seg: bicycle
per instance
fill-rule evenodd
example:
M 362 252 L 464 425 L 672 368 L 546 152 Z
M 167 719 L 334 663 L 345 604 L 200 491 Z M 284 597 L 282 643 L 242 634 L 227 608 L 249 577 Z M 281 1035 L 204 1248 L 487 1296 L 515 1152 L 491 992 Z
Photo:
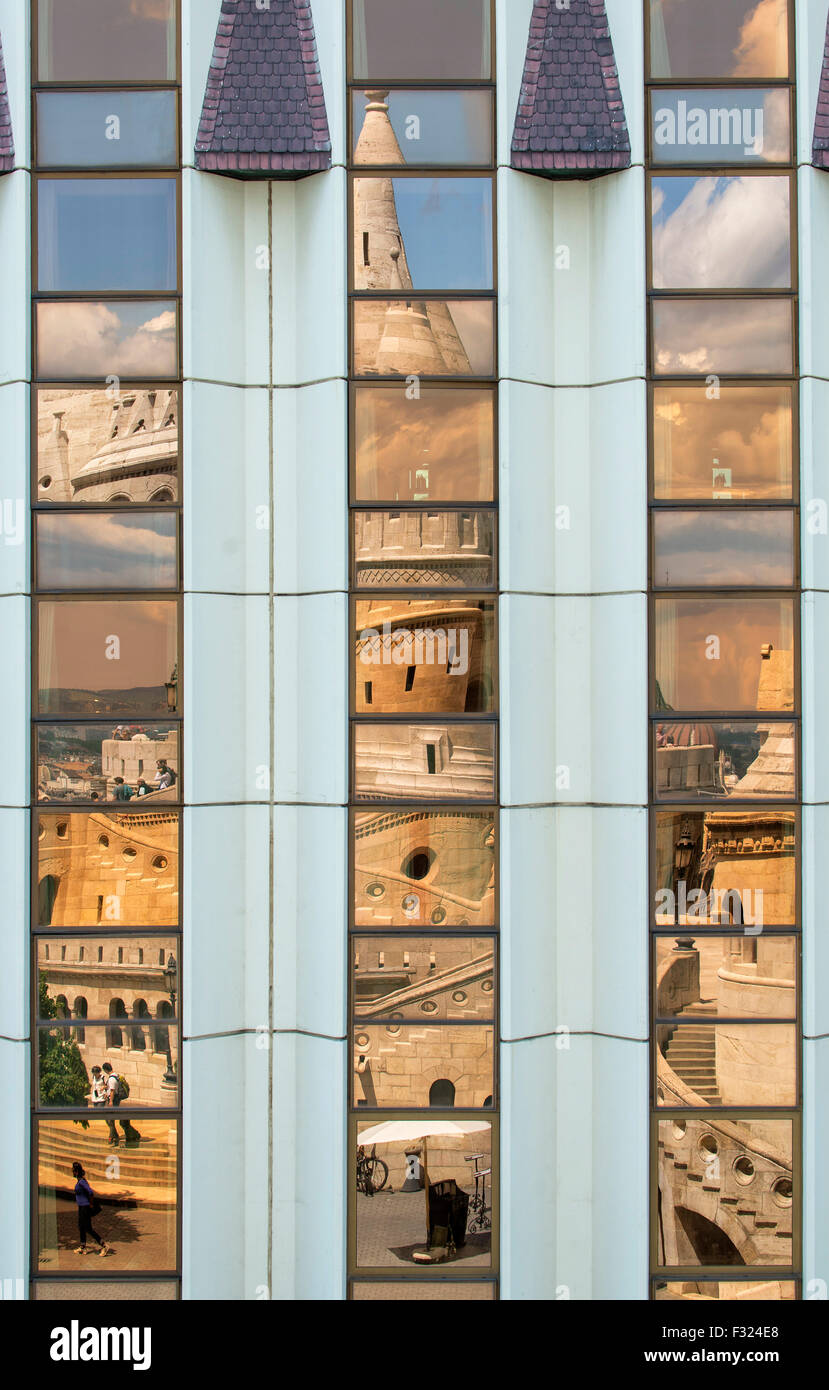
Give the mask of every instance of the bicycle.
M 380 1191 L 384 1188 L 388 1179 L 389 1172 L 387 1164 L 381 1159 L 376 1157 L 376 1146 L 372 1147 L 371 1153 L 367 1155 L 363 1147 L 359 1146 L 357 1152 L 357 1190 L 368 1196 Z

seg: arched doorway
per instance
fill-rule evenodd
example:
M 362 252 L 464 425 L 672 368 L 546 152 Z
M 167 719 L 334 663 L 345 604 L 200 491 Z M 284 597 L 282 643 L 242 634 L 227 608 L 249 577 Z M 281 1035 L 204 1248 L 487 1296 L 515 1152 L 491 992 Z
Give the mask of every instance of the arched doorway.
M 448 1108 L 454 1107 L 455 1099 L 455 1086 L 451 1081 L 445 1078 L 440 1078 L 433 1082 L 429 1094 L 429 1106 Z
M 49 926 L 52 922 L 52 917 L 59 887 L 60 879 L 53 875 L 47 875 L 38 883 L 38 925 L 43 926 Z
M 123 1046 L 123 1035 L 121 1027 L 111 1022 L 106 1029 L 106 1038 L 107 1048 L 119 1048 Z M 109 1019 L 126 1021 L 128 1017 L 124 1002 L 121 998 L 113 998 L 109 1005 Z
M 146 1002 L 143 998 L 139 998 L 134 1001 L 133 1008 L 133 1019 L 137 1021 L 130 1026 L 130 1046 L 132 1050 L 146 1050 L 146 1039 L 143 1021 L 151 1018 L 150 1012 Z
M 88 1007 L 87 998 L 80 996 L 75 999 L 72 1011 L 73 1017 L 79 1020 L 85 1020 L 88 1015 Z M 81 1023 L 73 1029 L 75 1038 L 78 1044 L 85 1044 L 85 1029 L 82 1023 Z

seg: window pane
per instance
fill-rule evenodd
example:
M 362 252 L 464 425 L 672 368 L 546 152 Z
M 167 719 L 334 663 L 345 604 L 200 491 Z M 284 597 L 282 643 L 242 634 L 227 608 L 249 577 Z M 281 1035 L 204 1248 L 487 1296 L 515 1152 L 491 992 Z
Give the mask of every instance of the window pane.
M 655 711 L 691 711 L 793 710 L 794 706 L 794 600 L 743 596 L 731 598 L 654 600 L 654 639 Z
M 450 166 L 486 166 L 492 163 L 492 92 L 479 90 L 401 90 L 385 91 L 374 89 L 352 92 L 353 163 L 361 166 L 426 165 L 431 167 Z
M 357 714 L 476 713 L 492 711 L 495 701 L 494 641 L 495 603 L 469 600 L 394 600 L 383 597 L 355 603 L 355 709 Z M 440 754 L 437 765 L 444 765 Z
M 108 1108 L 107 1121 L 110 1139 L 129 1139 L 129 1121 L 120 1122 L 120 1106 L 174 1108 L 179 1104 L 177 1076 L 179 1053 L 178 1028 L 168 1021 L 171 1015 L 163 1014 L 154 1022 L 144 999 L 136 1000 L 137 1012 L 128 1013 L 121 997 L 112 997 L 108 1025 L 99 1027 L 76 1023 L 38 1029 L 39 1109 L 71 1107 L 103 1112 L 109 1088 L 119 1099 L 119 1109 Z M 107 1061 L 112 1072 L 102 1070 Z M 114 1077 L 116 1089 L 107 1083 Z
M 492 801 L 496 796 L 495 773 L 495 729 L 494 725 L 464 724 L 441 725 L 429 724 L 412 725 L 395 722 L 353 725 L 355 798 L 363 800 L 410 799 L 431 801 L 456 800 Z
M 37 502 L 114 503 L 166 503 L 178 501 L 179 451 L 178 390 L 141 388 L 129 391 L 37 389 Z
M 654 1286 L 654 1300 L 697 1300 L 701 1298 L 718 1301 L 786 1301 L 795 1300 L 797 1296 L 797 1286 L 793 1281 L 765 1280 L 761 1283 L 752 1283 L 746 1280 L 718 1281 L 697 1280 L 678 1282 L 657 1281 Z
M 37 369 L 40 379 L 67 380 L 119 376 L 127 378 L 174 377 L 178 375 L 177 306 L 174 300 L 140 301 L 63 301 L 41 301 L 35 305 L 37 341 Z
M 353 301 L 353 338 L 354 374 L 358 376 L 459 376 L 488 377 L 494 374 L 494 346 L 495 324 L 493 300 L 398 299 Z
M 38 1301 L 90 1301 L 96 1303 L 100 1301 L 174 1301 L 178 1299 L 177 1283 L 167 1281 L 132 1281 L 121 1283 L 110 1280 L 73 1282 L 45 1281 L 38 1280 L 32 1286 L 32 1298 Z
M 177 647 L 178 603 L 174 600 L 146 601 L 45 601 L 38 602 L 38 712 L 44 714 L 102 716 L 108 714 L 160 715 L 174 710 L 177 702 Z
M 177 181 L 173 178 L 122 179 L 112 178 L 40 178 L 37 182 L 38 259 L 38 287 L 40 291 L 115 291 L 174 292 L 178 285 L 177 254 Z
M 381 1024 L 356 1024 L 353 1034 L 354 1068 L 352 1075 L 352 1106 L 357 1107 L 408 1109 L 449 1108 L 480 1109 L 492 1105 L 495 1088 L 493 1026 L 480 1027 L 463 1024 L 428 1026 L 429 1009 L 438 1010 L 434 1000 L 423 1000 L 421 1018 L 415 1023 L 401 1023 L 396 1020 Z
M 71 167 L 134 168 L 175 167 L 178 161 L 176 92 L 172 91 L 123 91 L 98 92 L 36 92 L 37 148 L 38 165 L 49 168 Z
M 791 1107 L 797 1104 L 797 1029 L 794 1023 L 740 1024 L 686 1021 L 673 1025 L 656 1025 L 655 1068 L 658 1106 L 733 1106 Z M 750 1166 L 746 1164 L 741 1170 L 748 1186 L 752 1175 Z
M 87 1130 L 68 1119 L 41 1119 L 36 1128 L 38 1175 L 38 1268 L 41 1273 L 89 1273 L 88 1268 L 75 1252 L 80 1241 L 96 1256 L 103 1241 L 108 1247 L 106 1272 L 139 1270 L 172 1271 L 176 1266 L 178 1132 L 175 1121 L 142 1119 L 137 1125 L 118 1117 L 119 1132 L 126 1130 L 116 1151 L 108 1145 L 108 1124 L 102 1119 L 90 1120 Z M 78 1215 L 87 1192 L 79 1184 L 83 1179 L 101 1205 L 100 1213 L 91 1218 Z M 76 1176 L 75 1163 L 84 1171 Z
M 788 0 L 650 0 L 650 61 L 652 78 L 784 78 L 788 76 Z
M 117 725 L 109 724 L 39 724 L 35 726 L 38 801 L 61 803 L 124 800 L 128 791 L 131 797 L 148 798 L 145 806 L 178 801 L 181 796 L 181 785 L 178 725 Z
M 790 94 L 787 88 L 712 88 L 706 89 L 686 88 L 677 90 L 660 89 L 650 92 L 652 161 L 657 164 L 727 164 L 758 165 L 790 162 L 791 156 Z
M 177 0 L 73 0 L 38 0 L 38 76 L 40 81 L 89 82 L 175 80 L 177 65 Z
M 794 799 L 796 794 L 796 748 L 795 725 L 783 722 L 720 722 L 701 724 L 663 722 L 656 723 L 653 728 L 655 795 L 659 801 L 690 801 L 731 797 L 735 798 Z
M 667 1267 L 694 1266 L 789 1265 L 792 1261 L 793 1122 L 789 1119 L 744 1120 L 739 1116 L 729 1117 L 687 1115 L 658 1122 L 658 1182 L 662 1196 L 658 1229 L 659 1263 Z M 739 1215 L 738 1207 L 750 1207 L 753 1216 Z M 705 1216 L 699 1209 L 702 1194 L 706 1197 Z M 712 1173 L 719 1175 L 702 1188 Z
M 399 1280 L 378 1282 L 356 1281 L 352 1283 L 350 1296 L 352 1301 L 463 1301 L 495 1301 L 495 1287 L 493 1283 L 479 1282 L 447 1282 L 442 1280 L 438 1283 L 416 1282 Z
M 354 445 L 356 460 L 356 497 L 366 501 L 489 501 L 494 497 L 495 398 L 491 389 L 422 387 L 416 395 L 406 388 L 366 386 L 355 387 L 353 397 Z
M 360 78 L 472 80 L 490 78 L 490 0 L 453 0 L 450 6 L 443 0 L 419 0 L 415 18 L 407 0 L 354 0 L 352 11 L 352 77 Z
M 700 939 L 661 937 L 655 939 L 656 978 L 654 990 L 655 1012 L 657 1018 L 722 1016 L 734 1019 L 777 1018 L 792 1020 L 797 1016 L 797 965 L 798 943 L 794 936 L 761 935 L 706 936 Z
M 697 177 L 660 177 L 652 179 L 652 263 L 653 286 L 658 289 L 788 289 L 792 282 L 790 236 L 791 228 L 790 183 L 788 176 L 733 175 Z
M 146 1005 L 152 1018 L 164 1018 L 172 1007 L 164 978 L 164 970 L 171 956 L 174 962 L 181 952 L 176 936 L 85 936 L 77 937 L 51 936 L 37 939 L 37 969 L 40 980 L 38 1019 L 65 1017 L 75 1019 L 81 1029 L 86 1019 L 107 1020 L 124 1010 L 138 1018 Z
M 792 302 L 787 299 L 765 298 L 739 300 L 717 299 L 663 299 L 652 302 L 654 371 L 656 375 L 751 374 L 785 375 L 794 372 Z
M 786 499 L 792 497 L 792 470 L 794 395 L 792 386 L 759 384 L 750 386 L 721 385 L 715 393 L 703 383 L 678 386 L 660 386 L 653 389 L 654 492 L 657 499 L 721 500 Z
M 423 1019 L 427 1014 L 431 1022 L 453 1020 L 492 1021 L 495 1008 L 495 948 L 493 938 L 374 936 L 352 937 L 353 1011 L 357 1024 L 383 1018 Z
M 360 1120 L 351 1136 L 357 1150 L 356 1233 L 356 1267 L 417 1271 L 416 1253 L 425 1251 L 428 1234 L 424 1187 L 424 1169 L 430 1183 L 429 1224 L 446 1226 L 452 1220 L 456 1249 L 455 1261 L 465 1270 L 491 1268 L 492 1197 L 498 1174 L 493 1152 L 491 1126 L 473 1112 L 467 1116 L 462 1113 L 452 1117 L 469 1131 L 460 1135 L 413 1139 L 372 1140 L 372 1132 L 383 1119 Z M 371 1184 L 372 1196 L 366 1190 L 366 1177 Z
M 121 927 L 171 927 L 178 922 L 178 859 L 179 815 L 159 807 L 140 813 L 41 813 L 37 825 L 37 879 L 35 922 L 38 927 L 54 927 L 114 929 Z
M 355 813 L 353 820 L 355 919 L 357 927 L 438 927 L 442 929 L 494 926 L 496 909 L 496 814 L 493 810 L 469 811 L 459 808 L 436 811 L 392 808 Z
M 364 588 L 443 587 L 453 589 L 493 586 L 495 582 L 494 536 L 495 515 L 488 511 L 413 511 L 367 511 L 353 513 L 355 585 Z
M 751 586 L 790 587 L 795 583 L 794 513 L 787 510 L 763 511 L 747 510 L 723 512 L 672 510 L 652 513 L 653 537 L 653 582 L 656 587 Z
M 487 178 L 413 178 L 363 177 L 353 180 L 354 288 L 358 290 L 406 291 L 412 288 L 438 290 L 487 290 L 493 287 L 492 206 L 492 181 Z
M 172 513 L 140 511 L 136 509 L 107 513 L 40 513 L 35 516 L 38 586 L 42 589 L 174 589 L 178 584 L 177 517 Z
M 682 924 L 694 929 L 750 926 L 756 928 L 794 925 L 796 920 L 796 871 L 797 829 L 795 811 L 764 806 L 703 812 L 655 812 L 655 925 L 667 928 Z

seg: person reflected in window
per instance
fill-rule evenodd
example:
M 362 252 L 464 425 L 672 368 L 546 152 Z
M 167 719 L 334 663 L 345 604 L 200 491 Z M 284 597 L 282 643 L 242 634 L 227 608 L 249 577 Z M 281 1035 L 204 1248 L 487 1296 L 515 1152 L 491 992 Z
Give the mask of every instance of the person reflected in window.
M 104 1258 L 110 1251 L 110 1247 L 95 1230 L 92 1224 L 93 1206 L 96 1215 L 100 1210 L 100 1204 L 96 1201 L 94 1193 L 86 1179 L 83 1166 L 77 1161 L 73 1163 L 72 1171 L 76 1181 L 74 1191 L 78 1214 L 79 1244 L 74 1253 L 84 1256 L 87 1252 L 87 1239 L 90 1235 L 99 1246 L 98 1255 Z
M 114 795 L 114 799 L 121 801 L 129 801 L 133 795 L 133 791 L 131 787 L 127 785 L 122 777 L 116 777 L 114 780 L 115 786 Z

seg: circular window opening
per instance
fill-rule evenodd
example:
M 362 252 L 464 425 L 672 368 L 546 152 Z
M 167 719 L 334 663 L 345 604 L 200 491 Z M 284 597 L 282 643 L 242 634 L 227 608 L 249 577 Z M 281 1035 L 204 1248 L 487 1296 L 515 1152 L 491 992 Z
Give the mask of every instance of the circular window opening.
M 438 925 L 442 924 L 446 919 L 446 911 L 442 907 L 438 907 L 431 913 L 431 920 L 433 924 Z
M 452 998 L 454 1002 L 461 1004 L 466 1003 L 468 996 L 463 990 L 458 990 L 453 993 Z
M 494 988 L 492 979 L 486 979 L 481 983 L 481 988 L 484 993 L 492 993 Z
M 772 1197 L 776 1204 L 781 1207 L 791 1207 L 793 1199 L 793 1187 L 792 1180 L 788 1178 L 778 1178 L 772 1186 Z
M 40 479 L 39 483 L 39 487 L 43 490 L 47 490 L 51 487 L 52 481 L 51 476 L 47 475 Z
M 710 1134 L 706 1134 L 701 1137 L 698 1146 L 699 1152 L 705 1163 L 718 1154 L 718 1143 L 714 1136 Z
M 401 906 L 405 915 L 411 917 L 418 915 L 420 908 L 420 899 L 418 895 L 410 894 L 403 898 Z
M 365 1033 L 358 1033 L 355 1040 L 358 1046 L 362 1049 L 369 1047 L 370 1040 L 369 1035 Z
M 68 831 L 68 823 L 62 822 L 56 826 L 56 833 L 59 838 L 66 838 Z
M 399 1035 L 401 1031 L 400 1024 L 388 1024 L 386 1027 L 386 1031 L 389 1036 L 395 1037 Z
M 673 1123 L 672 1128 L 673 1139 L 680 1140 L 685 1137 L 687 1129 L 687 1122 L 679 1120 Z
M 425 1000 L 420 1007 L 422 1012 L 430 1014 L 437 1012 L 438 1006 L 436 1002 L 432 1000 Z
M 752 1182 L 755 1176 L 755 1168 L 753 1163 L 747 1155 L 743 1155 L 736 1160 L 734 1164 L 734 1170 L 736 1179 L 741 1185 L 746 1186 Z
M 125 860 L 132 861 L 137 857 L 137 851 L 130 847 L 126 847 L 122 852 L 122 856 Z
M 162 855 L 158 855 L 153 860 L 153 867 L 157 870 L 161 871 L 167 868 L 168 861 L 166 857 Z
M 435 853 L 432 849 L 421 848 L 414 851 L 403 863 L 402 872 L 404 876 L 415 881 L 421 881 L 426 878 L 435 860 Z
M 108 848 L 110 843 L 108 835 L 101 834 L 98 838 L 98 843 L 100 847 L 104 848 Z
M 365 890 L 367 896 L 374 899 L 378 899 L 384 896 L 385 890 L 384 886 L 376 882 L 368 884 Z

